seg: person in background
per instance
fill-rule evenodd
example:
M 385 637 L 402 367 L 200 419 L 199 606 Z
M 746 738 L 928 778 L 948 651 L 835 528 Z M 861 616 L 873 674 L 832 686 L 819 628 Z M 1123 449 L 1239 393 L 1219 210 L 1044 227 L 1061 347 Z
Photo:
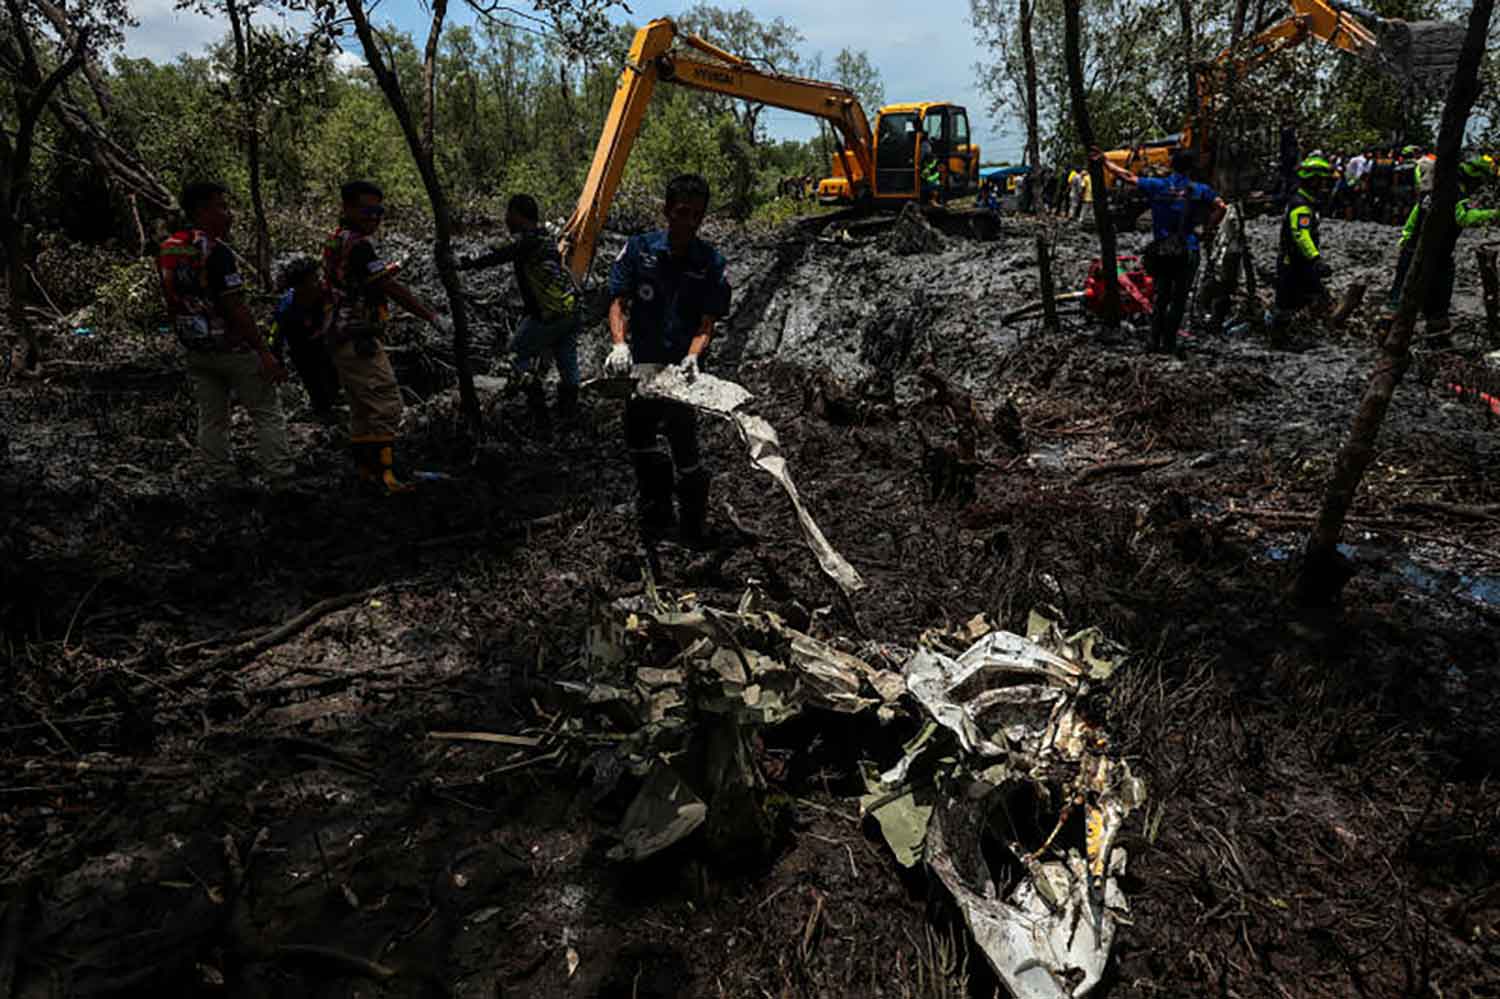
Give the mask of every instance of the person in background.
M 1450 311 L 1456 272 L 1454 255 L 1458 238 L 1466 228 L 1495 225 L 1500 219 L 1500 209 L 1476 207 L 1473 198 L 1486 186 L 1495 181 L 1496 161 L 1488 155 L 1471 155 L 1461 163 L 1459 169 L 1460 192 L 1454 213 L 1457 226 L 1445 243 L 1432 249 L 1438 256 L 1438 265 L 1433 283 L 1426 288 L 1422 308 L 1427 336 L 1441 341 L 1447 338 L 1451 327 Z M 1394 280 L 1388 296 L 1388 304 L 1392 313 L 1398 308 L 1422 228 L 1431 209 L 1432 195 L 1428 194 L 1410 211 L 1400 238 L 1400 248 Z
M 530 194 L 516 194 L 508 201 L 506 223 L 514 238 L 508 245 L 459 262 L 458 269 L 465 270 L 511 263 L 525 313 L 511 344 L 515 371 L 520 377 L 531 413 L 542 419 L 547 413 L 544 388 L 535 367 L 538 358 L 550 353 L 558 369 L 557 415 L 571 418 L 577 411 L 581 376 L 578 358 L 578 339 L 581 325 L 578 310 L 578 297 L 570 274 L 564 269 L 556 245 L 541 226 L 539 205 Z
M 255 427 L 258 465 L 271 487 L 279 489 L 289 485 L 294 473 L 277 386 L 287 375 L 257 328 L 244 298 L 244 283 L 226 239 L 234 222 L 226 185 L 201 180 L 186 185 L 179 200 L 188 225 L 170 235 L 159 247 L 158 272 L 171 325 L 186 354 L 186 366 L 198 407 L 197 448 L 216 487 L 236 484 L 238 474 L 230 453 L 230 399 L 233 394 L 247 410 Z
M 1347 220 L 1355 220 L 1363 217 L 1364 206 L 1365 178 L 1369 163 L 1368 154 L 1364 151 L 1358 151 L 1345 164 L 1344 179 L 1348 194 L 1346 216 Z
M 1393 196 L 1394 221 L 1405 219 L 1416 205 L 1419 199 L 1416 174 L 1418 157 L 1420 151 L 1416 145 L 1407 145 L 1401 149 L 1396 158 L 1393 169 Z
M 935 146 L 930 136 L 923 132 L 920 137 L 919 148 L 919 165 L 922 200 L 922 204 L 943 204 L 945 199 L 942 184 L 942 174 Z
M 1395 150 L 1387 150 L 1377 154 L 1368 173 L 1369 182 L 1368 191 L 1370 206 L 1369 220 L 1389 225 L 1393 220 L 1396 160 Z
M 605 365 L 606 375 L 628 377 L 636 365 L 676 365 L 690 382 L 697 377 L 701 357 L 712 338 L 716 322 L 728 313 L 732 295 L 723 257 L 698 235 L 710 198 L 709 184 L 700 176 L 683 173 L 667 183 L 664 202 L 665 229 L 631 237 L 611 267 L 609 323 L 612 346 Z M 640 532 L 648 542 L 670 532 L 680 517 L 680 538 L 692 547 L 711 543 L 705 524 L 711 477 L 699 450 L 696 410 L 682 402 L 636 395 L 627 402 L 624 424 L 625 443 L 637 477 Z M 659 449 L 658 434 L 665 434 L 671 451 L 670 457 Z M 674 467 L 678 511 L 673 510 Z
M 1083 197 L 1083 187 L 1085 171 L 1075 167 L 1069 175 L 1068 187 L 1070 206 L 1068 218 L 1075 221 L 1079 219 L 1082 213 Z
M 1192 179 L 1197 159 L 1190 150 L 1180 149 L 1171 153 L 1171 174 L 1165 178 L 1141 177 L 1107 160 L 1096 146 L 1090 157 L 1123 184 L 1134 186 L 1150 200 L 1154 245 L 1159 246 L 1170 243 L 1182 252 L 1156 256 L 1151 268 L 1153 281 L 1152 341 L 1148 349 L 1154 352 L 1180 353 L 1179 332 L 1199 265 L 1200 246 L 1197 228 L 1200 223 L 1212 230 L 1224 216 L 1226 205 L 1213 189 Z M 1154 258 L 1148 250 L 1148 261 Z
M 272 350 L 280 361 L 287 353 L 308 396 L 314 417 L 324 423 L 332 422 L 339 389 L 339 378 L 322 335 L 327 319 L 327 296 L 321 282 L 321 264 L 312 257 L 300 257 L 283 267 L 278 284 L 283 291 L 275 307 L 268 338 Z
M 1289 198 L 1280 229 L 1275 292 L 1275 308 L 1271 315 L 1270 334 L 1272 346 L 1280 348 L 1286 345 L 1292 321 L 1298 311 L 1309 304 L 1325 308 L 1332 299 L 1325 284 L 1332 271 L 1321 253 L 1319 208 L 1333 180 L 1333 168 L 1325 158 L 1310 155 L 1297 168 L 1297 188 Z
M 398 479 L 394 469 L 394 445 L 404 410 L 399 386 L 383 343 L 392 299 L 448 337 L 452 327 L 395 278 L 400 266 L 384 259 L 373 240 L 385 216 L 383 191 L 371 181 L 355 180 L 342 185 L 339 224 L 323 246 L 323 278 L 331 312 L 325 337 L 351 408 L 350 440 L 360 480 L 389 494 L 407 492 L 415 487 Z

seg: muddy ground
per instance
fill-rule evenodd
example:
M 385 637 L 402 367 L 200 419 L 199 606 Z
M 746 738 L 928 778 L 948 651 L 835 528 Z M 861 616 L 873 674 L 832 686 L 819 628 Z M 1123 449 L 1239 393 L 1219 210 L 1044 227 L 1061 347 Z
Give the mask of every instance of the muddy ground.
M 0 986 L 15 956 L 14 996 L 988 997 L 1002 992 L 955 927 L 939 888 L 900 868 L 858 808 L 860 762 L 893 763 L 916 722 L 809 715 L 765 734 L 756 757 L 771 790 L 775 846 L 768 860 L 723 854 L 697 837 L 635 868 L 604 857 L 628 794 L 601 794 L 582 762 L 618 733 L 555 683 L 585 677 L 581 647 L 593 605 L 641 584 L 618 403 L 590 396 L 579 422 L 538 427 L 514 398 L 488 405 L 489 439 L 476 455 L 456 438 L 446 350 L 409 328 L 396 337 L 410 405 L 403 458 L 416 468 L 449 474 L 412 496 L 374 500 L 355 490 L 339 433 L 312 421 L 298 388 L 287 395 L 308 492 L 292 497 L 208 494 L 194 480 L 190 395 L 172 346 L 153 332 L 95 326 L 92 336 L 60 336 L 46 379 L 0 386 L 0 533 L 7 695 L 0 710 L 0 860 L 8 904 L 0 929 Z M 1482 317 L 1468 248 L 1461 250 L 1456 349 L 1424 349 L 1396 401 L 1346 539 L 1360 568 L 1337 618 L 1299 619 L 1282 599 L 1295 556 L 1370 363 L 1374 302 L 1336 333 L 1307 325 L 1294 352 L 1269 352 L 1258 335 L 1191 339 L 1185 361 L 1144 355 L 1139 335 L 1108 336 L 1074 316 L 1055 334 L 999 316 L 1035 295 L 1034 222 L 1011 220 L 994 243 L 948 237 L 922 253 L 895 253 L 888 227 L 817 219 L 765 235 L 716 230 L 736 286 L 736 307 L 713 351 L 716 371 L 747 385 L 780 435 L 809 509 L 870 585 L 845 603 L 799 541 L 788 505 L 745 461 L 727 427 L 705 428 L 717 494 L 761 540 L 718 561 L 668 549 L 660 584 L 729 606 L 753 585 L 794 624 L 896 666 L 921 633 L 983 614 L 1018 630 L 1032 606 L 1055 607 L 1074 628 L 1097 624 L 1132 651 L 1106 706 L 1116 745 L 1151 794 L 1130 831 L 1130 915 L 1102 996 L 1492 996 L 1500 994 L 1500 793 L 1493 778 L 1500 755 L 1500 559 L 1495 417 L 1447 386 L 1482 380 Z M 1394 229 L 1324 223 L 1339 281 L 1366 279 L 1379 299 L 1394 259 Z M 981 415 L 977 466 L 957 472 L 940 456 L 956 432 L 921 368 L 972 394 Z M 505 273 L 475 276 L 484 366 L 515 312 Z M 1092 236 L 1071 224 L 1055 233 L 1062 288 L 1082 281 Z M 429 738 L 455 729 L 523 736 L 524 747 Z M 1252 224 L 1261 268 L 1270 268 L 1274 220 Z M 406 241 L 415 283 L 430 284 L 418 242 Z M 606 337 L 593 326 L 586 367 L 597 368 Z M 1130 475 L 1097 467 L 1149 458 Z

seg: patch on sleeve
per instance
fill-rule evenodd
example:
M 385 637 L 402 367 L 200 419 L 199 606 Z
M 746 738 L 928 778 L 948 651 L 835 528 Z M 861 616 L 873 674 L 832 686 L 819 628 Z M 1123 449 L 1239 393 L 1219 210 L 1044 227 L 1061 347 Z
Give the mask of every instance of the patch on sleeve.
M 377 274 L 385 270 L 388 266 L 386 262 L 381 260 L 371 260 L 367 267 L 369 274 Z
M 224 276 L 223 282 L 225 291 L 237 289 L 243 286 L 243 278 L 239 273 L 231 271 Z
M 1300 216 L 1299 216 L 1297 224 L 1299 229 L 1310 229 L 1312 223 L 1311 216 L 1305 214 Z

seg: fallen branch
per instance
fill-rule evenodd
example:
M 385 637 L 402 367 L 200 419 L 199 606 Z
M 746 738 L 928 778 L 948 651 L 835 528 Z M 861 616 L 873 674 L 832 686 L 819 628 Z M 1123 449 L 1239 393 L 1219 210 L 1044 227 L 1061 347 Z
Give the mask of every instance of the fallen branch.
M 1178 460 L 1175 456 L 1127 460 L 1097 464 L 1081 470 L 1069 484 L 1076 487 L 1097 478 L 1118 475 L 1132 475 L 1169 465 Z
M 282 944 L 274 949 L 273 956 L 279 960 L 332 966 L 338 973 L 348 976 L 361 977 L 377 981 L 387 981 L 396 977 L 398 973 L 396 968 L 330 947 L 298 944 Z
M 1015 308 L 1003 314 L 1000 321 L 1004 324 L 1009 323 L 1037 312 L 1045 311 L 1047 304 L 1047 299 L 1039 299 Z M 1052 302 L 1056 304 L 1065 304 L 1070 302 L 1079 301 L 1084 298 L 1084 292 L 1078 291 L 1060 294 L 1053 297 Z
M 1465 519 L 1484 520 L 1500 519 L 1500 505 L 1476 505 L 1458 504 L 1441 501 L 1416 500 L 1398 503 L 1394 509 L 1399 512 L 1427 513 L 1436 513 Z
M 292 638 L 312 624 L 329 614 L 362 602 L 380 591 L 380 586 L 372 589 L 345 594 L 320 601 L 287 622 L 255 639 L 237 646 L 194 668 L 177 673 L 164 679 L 161 684 L 168 687 L 182 686 L 210 673 L 236 669 L 251 662 L 262 653 Z M 131 690 L 132 696 L 145 696 L 157 685 L 149 682 L 138 685 Z
M 535 747 L 541 745 L 542 740 L 537 738 L 504 734 L 473 731 L 429 731 L 426 736 L 430 740 L 466 741 L 499 744 L 520 747 Z
M 1260 520 L 1272 520 L 1303 524 L 1316 521 L 1318 515 L 1314 512 L 1248 508 L 1237 508 L 1226 512 L 1226 516 L 1232 518 L 1237 516 Z M 1349 516 L 1348 522 L 1361 527 L 1395 529 L 1403 528 L 1402 522 L 1391 518 Z

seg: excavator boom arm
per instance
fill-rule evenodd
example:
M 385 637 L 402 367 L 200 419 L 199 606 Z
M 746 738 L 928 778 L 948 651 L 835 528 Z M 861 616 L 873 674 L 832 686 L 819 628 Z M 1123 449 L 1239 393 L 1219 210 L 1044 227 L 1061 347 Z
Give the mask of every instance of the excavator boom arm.
M 567 268 L 581 284 L 592 262 L 598 239 L 657 81 L 668 82 L 827 119 L 841 135 L 845 149 L 861 161 L 858 166 L 869 177 L 873 161 L 873 139 L 866 116 L 855 95 L 843 86 L 760 71 L 747 61 L 692 36 L 679 36 L 671 19 L 655 19 L 636 34 L 576 208 L 559 241 L 559 251 Z M 711 62 L 674 55 L 670 50 L 676 40 L 719 61 Z
M 1292 14 L 1222 52 L 1204 69 L 1200 77 L 1198 125 L 1212 120 L 1231 78 L 1242 79 L 1257 68 L 1311 38 L 1317 38 L 1329 45 L 1361 58 L 1373 59 L 1379 51 L 1379 43 L 1373 32 L 1347 11 L 1336 8 L 1324 0 L 1291 0 Z

